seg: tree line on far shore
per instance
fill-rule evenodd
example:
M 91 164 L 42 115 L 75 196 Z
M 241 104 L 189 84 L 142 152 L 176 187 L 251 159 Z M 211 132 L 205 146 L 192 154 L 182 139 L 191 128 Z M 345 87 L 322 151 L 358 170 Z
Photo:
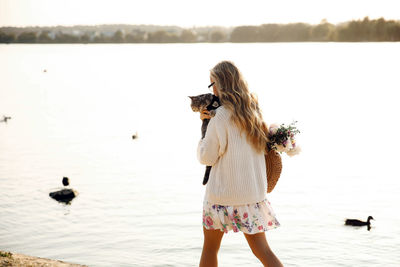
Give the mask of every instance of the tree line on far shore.
M 100 29 L 95 31 L 86 31 L 84 30 L 76 32 L 54 31 L 44 28 L 36 27 L 35 30 L 25 31 L 20 28 L 0 28 L 0 43 L 176 43 L 217 42 L 370 42 L 393 41 L 400 41 L 400 21 L 390 20 L 386 20 L 382 18 L 371 20 L 367 17 L 361 20 L 355 20 L 348 22 L 335 25 L 323 20 L 319 25 L 312 25 L 304 23 L 276 24 L 265 24 L 258 26 L 240 26 L 232 28 L 210 27 L 206 30 L 195 29 L 183 29 L 176 27 L 176 29 L 163 29 L 161 25 L 157 30 L 150 31 L 136 29 L 129 31 L 119 29 L 111 32 L 105 32 Z

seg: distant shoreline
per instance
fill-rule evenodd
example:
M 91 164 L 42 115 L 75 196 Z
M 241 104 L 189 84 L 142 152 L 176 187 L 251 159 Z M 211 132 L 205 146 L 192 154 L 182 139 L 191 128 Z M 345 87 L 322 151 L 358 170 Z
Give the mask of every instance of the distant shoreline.
M 400 42 L 400 20 L 386 20 L 382 18 L 370 20 L 367 16 L 363 20 L 354 20 L 336 24 L 332 24 L 323 19 L 320 24 L 314 25 L 299 22 L 299 23 L 280 24 L 272 23 L 253 26 L 219 27 L 220 26 L 184 28 L 176 26 L 144 25 L 128 25 L 124 24 L 114 25 L 100 25 L 88 26 L 84 25 L 68 26 L 30 27 L 0 27 L 0 43 L 15 43 L 66 44 L 79 43 L 83 44 L 96 43 L 250 43 L 255 42 L 259 43 L 298 42 Z
M 88 266 L 84 265 L 69 263 L 62 261 L 58 260 L 54 260 L 43 258 L 30 256 L 22 254 L 17 253 L 13 253 L 2 251 L 0 249 L 0 266 L 9 266 L 13 267 L 20 266 L 46 266 L 69 267 L 86 267 Z

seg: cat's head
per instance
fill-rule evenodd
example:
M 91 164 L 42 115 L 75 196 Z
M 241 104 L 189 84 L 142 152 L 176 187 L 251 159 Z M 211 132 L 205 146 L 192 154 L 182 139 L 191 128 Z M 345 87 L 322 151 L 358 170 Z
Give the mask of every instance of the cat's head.
M 191 107 L 194 112 L 199 112 L 205 109 L 206 109 L 206 107 L 210 105 L 213 99 L 213 94 L 209 93 L 205 94 L 203 94 L 196 96 L 189 96 L 189 97 L 191 100 Z

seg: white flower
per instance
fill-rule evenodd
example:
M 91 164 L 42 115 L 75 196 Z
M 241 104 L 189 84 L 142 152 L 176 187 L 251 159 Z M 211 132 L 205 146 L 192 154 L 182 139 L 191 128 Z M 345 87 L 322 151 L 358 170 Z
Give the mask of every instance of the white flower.
M 269 132 L 271 136 L 272 135 L 276 134 L 277 131 L 279 127 L 277 124 L 271 124 L 269 128 Z
M 293 149 L 293 145 L 290 137 L 289 137 L 285 144 L 286 150 L 286 152 L 292 149 Z
M 296 148 L 290 149 L 290 150 L 286 152 L 288 156 L 292 157 L 293 156 L 299 154 L 301 152 L 301 148 L 298 146 L 294 147 Z

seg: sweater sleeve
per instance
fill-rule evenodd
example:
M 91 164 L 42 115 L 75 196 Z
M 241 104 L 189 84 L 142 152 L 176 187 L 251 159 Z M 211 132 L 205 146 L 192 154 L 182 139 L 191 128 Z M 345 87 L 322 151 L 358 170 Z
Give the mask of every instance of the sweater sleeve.
M 218 112 L 215 117 L 211 118 L 206 131 L 205 137 L 199 141 L 198 145 L 197 154 L 198 159 L 200 163 L 208 166 L 212 166 L 216 164 L 219 158 L 225 153 L 227 145 L 227 133 L 226 122 L 223 116 L 219 116 Z

